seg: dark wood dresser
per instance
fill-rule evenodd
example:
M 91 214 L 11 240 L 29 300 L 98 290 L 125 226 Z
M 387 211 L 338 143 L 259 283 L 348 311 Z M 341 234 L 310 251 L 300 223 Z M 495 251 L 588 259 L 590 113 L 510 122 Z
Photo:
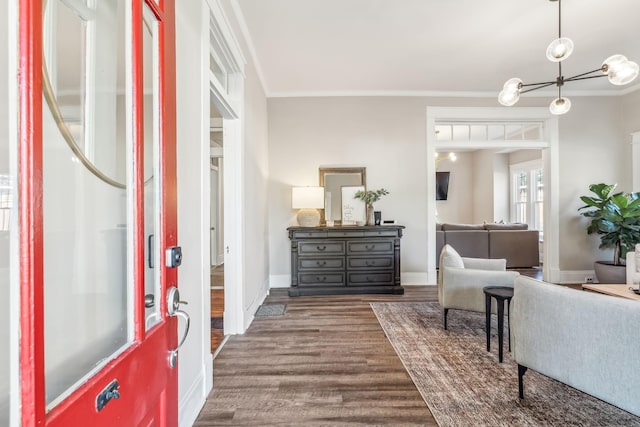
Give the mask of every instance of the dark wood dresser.
M 349 294 L 384 293 L 403 294 L 404 290 L 401 285 L 400 266 L 400 242 L 404 226 L 390 225 L 384 226 L 292 227 L 287 228 L 291 242 L 291 285 L 289 296 L 312 295 Z

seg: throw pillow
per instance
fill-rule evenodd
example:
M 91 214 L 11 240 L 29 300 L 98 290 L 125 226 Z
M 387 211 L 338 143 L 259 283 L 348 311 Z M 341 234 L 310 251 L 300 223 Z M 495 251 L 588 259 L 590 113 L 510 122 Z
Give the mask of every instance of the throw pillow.
M 464 263 L 461 256 L 459 254 L 453 247 L 447 244 L 443 248 L 441 253 L 440 262 L 440 267 L 464 268 Z

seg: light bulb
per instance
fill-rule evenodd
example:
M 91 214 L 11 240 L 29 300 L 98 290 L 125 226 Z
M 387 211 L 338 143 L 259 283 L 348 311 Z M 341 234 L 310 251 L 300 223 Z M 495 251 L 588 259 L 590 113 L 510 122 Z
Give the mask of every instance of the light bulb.
M 572 40 L 568 38 L 558 38 L 551 42 L 547 48 L 546 52 L 546 56 L 550 61 L 555 62 L 560 62 L 567 58 L 572 54 L 574 47 Z
M 505 106 L 511 106 L 515 104 L 519 99 L 520 95 L 519 91 L 515 90 L 507 89 L 503 89 L 500 93 L 498 97 L 499 103 Z
M 449 154 L 449 158 L 452 162 L 456 161 L 457 158 L 454 152 L 450 152 Z
M 615 85 L 624 85 L 629 83 L 637 78 L 639 71 L 639 67 L 637 63 L 630 61 L 623 55 L 612 55 L 603 62 L 602 71 L 607 74 L 609 82 Z
M 555 115 L 561 115 L 566 113 L 570 110 L 571 106 L 571 101 L 567 98 L 563 97 L 561 98 L 557 98 L 552 101 L 549 108 L 551 113 Z

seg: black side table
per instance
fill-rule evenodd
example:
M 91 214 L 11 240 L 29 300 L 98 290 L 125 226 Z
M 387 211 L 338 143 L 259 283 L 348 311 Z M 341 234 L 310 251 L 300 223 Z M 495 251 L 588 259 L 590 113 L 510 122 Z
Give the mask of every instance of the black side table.
M 504 303 L 506 300 L 507 306 L 507 310 L 509 322 L 509 332 L 510 330 L 510 322 L 509 309 L 510 301 L 513 296 L 513 288 L 504 286 L 487 286 L 482 289 L 485 295 L 486 323 L 486 333 L 487 351 L 490 351 L 490 339 L 491 317 L 491 299 L 492 297 L 496 299 L 497 307 L 498 332 L 499 348 L 499 362 L 502 363 L 503 359 L 503 338 L 504 316 Z M 510 342 L 510 331 L 509 334 L 509 351 L 511 351 Z

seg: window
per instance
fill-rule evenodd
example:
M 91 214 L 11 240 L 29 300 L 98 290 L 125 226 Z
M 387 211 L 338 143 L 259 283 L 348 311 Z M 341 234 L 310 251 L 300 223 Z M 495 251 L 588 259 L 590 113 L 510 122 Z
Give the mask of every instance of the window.
M 8 231 L 10 222 L 10 214 L 13 206 L 12 189 L 12 185 L 11 180 L 9 175 L 4 175 L 0 174 L 0 231 Z
M 530 229 L 539 230 L 541 242 L 543 237 L 543 213 L 544 191 L 544 175 L 540 159 L 534 161 L 516 164 L 510 166 L 511 174 L 511 222 L 527 223 Z

